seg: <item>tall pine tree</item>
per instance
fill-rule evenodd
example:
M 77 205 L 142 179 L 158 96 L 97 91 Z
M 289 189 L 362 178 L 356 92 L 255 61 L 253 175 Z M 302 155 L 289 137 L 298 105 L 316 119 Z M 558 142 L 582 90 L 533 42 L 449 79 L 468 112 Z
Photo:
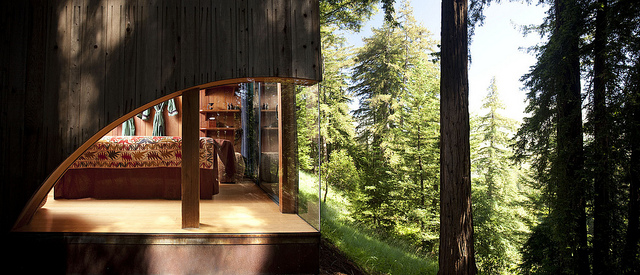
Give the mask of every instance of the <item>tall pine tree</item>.
M 470 157 L 468 93 L 468 67 L 467 0 L 442 0 L 442 14 L 441 35 L 442 41 L 440 90 L 441 101 L 440 118 L 441 122 L 440 179 L 440 222 L 439 274 L 473 274 L 477 272 L 473 239 L 473 228 L 471 198 Z
M 537 172 L 536 179 L 545 189 L 546 206 L 549 210 L 526 244 L 524 269 L 530 272 L 534 270 L 556 273 L 607 274 L 633 270 L 637 264 L 638 238 L 622 238 L 637 235 L 637 206 L 634 195 L 633 174 L 634 122 L 634 82 L 637 77 L 634 71 L 639 50 L 637 46 L 639 10 L 637 2 L 624 0 L 590 0 L 574 1 L 550 0 L 550 16 L 540 29 L 543 34 L 550 34 L 549 42 L 540 48 L 538 62 L 524 78 L 531 91 L 528 95 L 530 117 L 526 119 L 518 135 L 518 156 L 527 159 L 530 155 Z M 588 229 L 592 237 L 592 248 L 587 241 L 587 221 L 593 221 L 593 227 Z M 583 88 L 579 79 L 586 80 Z M 559 257 L 550 257 L 556 253 Z
M 557 253 L 549 270 L 556 273 L 586 274 L 589 272 L 587 248 L 586 215 L 586 184 L 584 176 L 584 165 L 581 86 L 580 79 L 580 36 L 583 32 L 583 10 L 580 1 L 556 0 L 552 2 L 549 26 L 551 35 L 548 43 L 542 47 L 538 57 L 538 61 L 529 74 L 525 76 L 526 86 L 531 90 L 528 94 L 529 105 L 526 110 L 531 113 L 531 117 L 526 119 L 518 135 L 520 149 L 535 155 L 534 163 L 540 173 L 539 180 L 544 180 L 550 210 L 548 221 L 551 231 L 549 249 Z M 551 156 L 548 152 L 539 153 L 547 149 L 553 149 Z
M 430 59 L 435 43 L 428 30 L 416 22 L 407 0 L 401 4 L 394 22 L 385 24 L 382 28 L 373 30 L 374 36 L 364 39 L 365 44 L 356 54 L 352 78 L 355 84 L 349 89 L 360 100 L 354 113 L 357 123 L 357 134 L 362 157 L 357 160 L 363 178 L 356 206 L 362 221 L 371 221 L 379 228 L 390 234 L 406 237 L 428 249 L 433 249 L 435 232 L 433 224 L 434 213 L 426 210 L 435 207 L 433 198 L 438 189 L 433 187 L 434 173 L 437 150 L 434 150 L 437 125 L 437 67 Z M 429 233 L 419 231 L 430 226 Z
M 486 113 L 477 119 L 476 125 L 472 129 L 472 137 L 476 139 L 473 146 L 472 162 L 473 200 L 473 210 L 476 257 L 480 273 L 487 274 L 511 274 L 515 272 L 521 258 L 519 249 L 525 241 L 525 237 L 529 232 L 529 225 L 532 221 L 532 216 L 525 206 L 528 202 L 529 188 L 520 182 L 520 169 L 512 164 L 511 136 L 515 131 L 517 122 L 500 114 L 504 107 L 500 99 L 495 77 L 492 80 L 482 106 Z

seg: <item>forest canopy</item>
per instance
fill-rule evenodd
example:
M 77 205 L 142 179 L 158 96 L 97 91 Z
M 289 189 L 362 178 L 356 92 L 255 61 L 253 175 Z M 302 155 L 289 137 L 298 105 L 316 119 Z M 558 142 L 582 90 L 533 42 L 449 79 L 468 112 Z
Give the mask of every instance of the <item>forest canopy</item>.
M 542 0 L 548 11 L 542 25 L 524 28 L 526 33 L 539 33 L 544 43 L 530 49 L 538 60 L 521 79 L 527 93 L 526 114 L 522 124 L 505 117 L 499 82 L 495 78 L 488 84 L 480 115 L 469 117 L 470 170 L 474 253 L 478 272 L 485 274 L 636 274 L 640 272 L 640 158 L 640 4 L 633 0 Z M 418 22 L 408 1 L 383 1 L 386 20 L 356 49 L 349 46 L 339 30 L 357 31 L 375 12 L 381 1 L 321 1 L 324 78 L 318 94 L 319 112 L 299 111 L 299 125 L 313 125 L 320 115 L 320 135 L 302 129 L 299 136 L 301 167 L 309 171 L 321 171 L 325 200 L 328 192 L 338 192 L 346 197 L 349 223 L 371 229 L 380 239 L 391 239 L 405 243 L 417 254 L 437 258 L 441 235 L 441 178 L 441 64 L 446 45 Z M 483 8 L 501 1 L 469 0 L 469 40 L 484 18 Z M 321 165 L 309 161 L 320 156 Z M 309 96 L 305 90 L 299 90 L 299 96 Z

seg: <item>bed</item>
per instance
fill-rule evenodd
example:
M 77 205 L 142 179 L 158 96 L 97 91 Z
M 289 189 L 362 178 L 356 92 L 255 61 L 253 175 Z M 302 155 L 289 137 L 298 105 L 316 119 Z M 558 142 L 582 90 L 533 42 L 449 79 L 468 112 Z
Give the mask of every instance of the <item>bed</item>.
M 84 152 L 71 166 L 54 187 L 54 199 L 80 199 L 84 198 L 105 199 L 181 199 L 181 188 L 182 138 L 166 136 L 105 136 Z M 208 200 L 219 192 L 218 165 L 218 159 L 225 163 L 234 161 L 233 145 L 230 141 L 205 137 L 200 137 L 200 198 Z M 228 173 L 235 173 L 235 164 L 228 164 Z

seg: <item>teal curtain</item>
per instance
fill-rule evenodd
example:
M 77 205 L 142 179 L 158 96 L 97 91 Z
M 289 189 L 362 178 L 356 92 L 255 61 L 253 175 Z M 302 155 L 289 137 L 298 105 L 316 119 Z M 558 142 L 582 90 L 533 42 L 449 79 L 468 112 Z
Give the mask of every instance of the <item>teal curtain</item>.
M 154 106 L 155 112 L 153 123 L 153 130 L 152 135 L 155 136 L 164 136 L 165 134 L 164 121 L 163 115 L 162 113 L 164 108 L 165 102 L 163 102 L 159 104 Z
M 134 119 L 133 117 L 129 119 L 122 124 L 122 135 L 125 136 L 134 136 L 135 134 L 135 126 Z
M 154 106 L 155 112 L 153 124 L 153 133 L 152 131 L 153 136 L 164 136 L 166 131 L 165 130 L 165 125 L 163 115 L 163 110 L 166 103 L 169 116 L 175 116 L 177 113 L 177 108 L 176 110 L 174 99 L 169 100 L 161 103 Z
M 137 116 L 144 121 L 148 120 L 150 113 L 151 109 L 148 109 L 144 110 L 141 114 L 140 112 Z
M 174 99 L 171 99 L 167 101 L 167 111 L 169 116 L 173 116 L 177 115 L 178 112 L 176 107 L 175 104 Z

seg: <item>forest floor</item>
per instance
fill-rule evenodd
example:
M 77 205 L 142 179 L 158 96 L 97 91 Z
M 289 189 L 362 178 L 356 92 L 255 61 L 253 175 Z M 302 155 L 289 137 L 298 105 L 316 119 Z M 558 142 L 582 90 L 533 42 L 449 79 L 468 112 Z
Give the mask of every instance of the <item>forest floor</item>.
M 365 275 L 369 274 L 365 272 L 360 268 L 345 255 L 334 245 L 324 238 L 322 238 L 320 246 L 320 275 Z

